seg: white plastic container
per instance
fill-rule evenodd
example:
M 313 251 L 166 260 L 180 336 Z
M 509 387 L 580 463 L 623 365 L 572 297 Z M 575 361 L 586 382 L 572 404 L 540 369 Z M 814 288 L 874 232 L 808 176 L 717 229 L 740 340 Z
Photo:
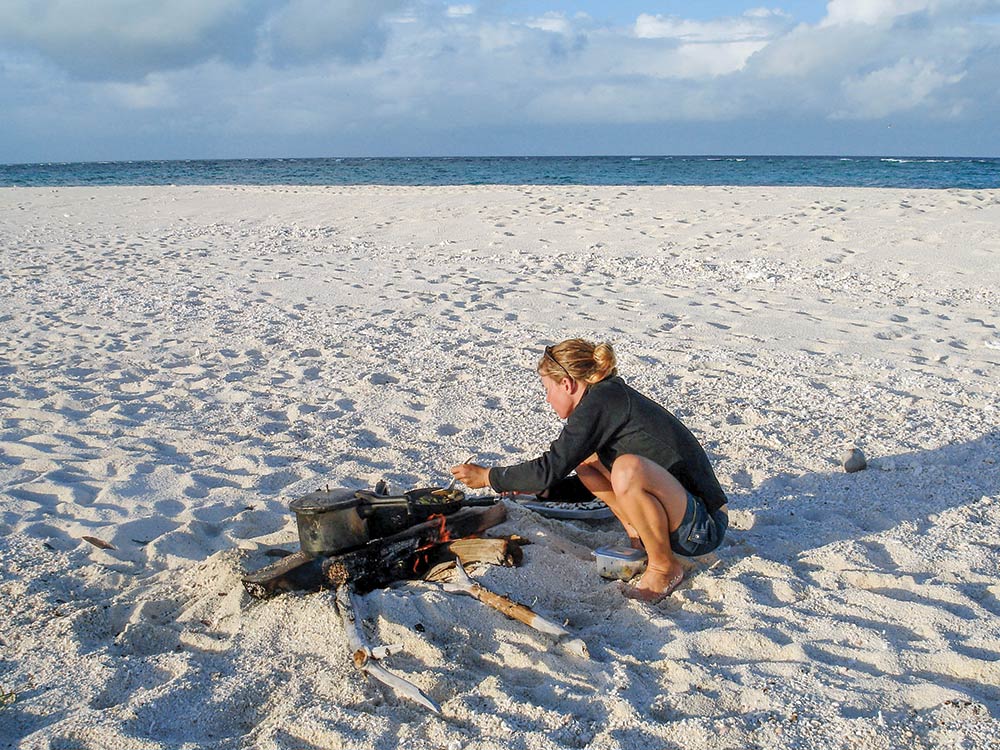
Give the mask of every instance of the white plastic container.
M 644 551 L 627 547 L 602 547 L 591 552 L 597 561 L 599 576 L 609 579 L 628 580 L 644 571 L 647 565 L 647 556 Z

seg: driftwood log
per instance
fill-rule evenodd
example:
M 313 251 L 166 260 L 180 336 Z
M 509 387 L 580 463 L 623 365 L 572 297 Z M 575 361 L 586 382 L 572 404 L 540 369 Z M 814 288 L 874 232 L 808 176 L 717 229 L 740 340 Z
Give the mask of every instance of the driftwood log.
M 361 594 L 401 579 L 418 578 L 430 568 L 435 560 L 436 549 L 449 542 L 476 535 L 506 520 L 506 508 L 501 502 L 491 506 L 463 508 L 452 514 L 435 518 L 408 528 L 394 535 L 374 539 L 358 549 L 330 556 L 314 557 L 302 552 L 296 552 L 243 577 L 243 585 L 250 595 L 256 598 L 266 598 L 288 590 L 316 589 L 325 586 L 337 586 L 349 582 L 355 591 Z M 519 545 L 513 543 L 500 552 L 485 545 L 483 554 L 510 560 L 515 564 L 521 559 Z
M 510 567 L 520 566 L 523 561 L 522 545 L 531 543 L 521 537 L 515 536 L 488 538 L 466 538 L 440 545 L 434 552 L 430 560 L 431 566 L 423 576 L 424 580 L 435 582 L 450 581 L 456 560 L 465 565 L 480 563 Z
M 502 613 L 509 618 L 517 620 L 536 630 L 552 637 L 566 650 L 576 656 L 589 659 L 589 652 L 586 645 L 581 639 L 573 637 L 571 633 L 562 626 L 538 614 L 528 607 L 506 596 L 498 594 L 473 581 L 466 572 L 461 561 L 457 559 L 452 575 L 451 581 L 443 584 L 443 588 L 447 591 L 465 594 Z
M 337 587 L 335 594 L 335 607 L 343 623 L 353 663 L 358 670 L 389 687 L 397 693 L 412 700 L 437 714 L 441 713 L 441 706 L 413 683 L 390 672 L 375 662 L 392 652 L 398 651 L 402 647 L 369 647 L 358 619 L 357 608 L 350 587 L 346 584 Z

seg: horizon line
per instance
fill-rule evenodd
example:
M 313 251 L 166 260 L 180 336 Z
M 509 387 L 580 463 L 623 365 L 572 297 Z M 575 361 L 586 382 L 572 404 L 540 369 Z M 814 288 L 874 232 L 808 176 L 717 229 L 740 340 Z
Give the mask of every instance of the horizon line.
M 998 160 L 1000 156 L 964 155 L 892 154 L 833 154 L 791 153 L 787 154 L 769 153 L 687 153 L 665 154 L 621 153 L 617 154 L 534 154 L 426 155 L 302 156 L 199 157 L 111 159 L 57 160 L 16 162 L 0 162 L 0 167 L 65 166 L 97 164 L 138 164 L 210 162 L 283 161 L 355 160 L 400 160 L 523 159 L 612 159 L 625 158 L 630 159 L 717 158 L 721 159 L 776 158 L 857 159 Z

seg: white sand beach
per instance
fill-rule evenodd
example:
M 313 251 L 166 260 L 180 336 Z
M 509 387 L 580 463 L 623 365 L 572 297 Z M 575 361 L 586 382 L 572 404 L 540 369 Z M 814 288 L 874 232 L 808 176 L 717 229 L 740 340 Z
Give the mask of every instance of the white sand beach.
M 0 188 L 0 748 L 487 750 L 782 748 L 1000 748 L 1000 191 L 693 187 L 258 187 Z M 299 546 L 288 501 L 319 486 L 368 488 L 384 477 L 396 489 L 447 482 L 448 467 L 473 455 L 484 464 L 514 463 L 539 454 L 560 430 L 533 370 L 542 346 L 575 335 L 614 343 L 624 378 L 678 414 L 704 443 L 731 502 L 732 528 L 717 553 L 693 562 L 683 587 L 655 607 L 629 600 L 596 573 L 590 550 L 626 540 L 616 523 L 551 520 L 507 500 L 508 521 L 492 531 L 531 539 L 522 567 L 477 566 L 472 577 L 563 624 L 588 644 L 590 662 L 562 653 L 545 637 L 472 600 L 418 581 L 362 597 L 365 630 L 373 643 L 404 645 L 383 664 L 414 682 L 443 707 L 437 717 L 356 672 L 330 591 L 294 592 L 259 602 L 245 594 L 240 576 L 271 561 L 266 550 Z M 854 445 L 868 456 L 869 470 L 846 474 L 839 458 Z

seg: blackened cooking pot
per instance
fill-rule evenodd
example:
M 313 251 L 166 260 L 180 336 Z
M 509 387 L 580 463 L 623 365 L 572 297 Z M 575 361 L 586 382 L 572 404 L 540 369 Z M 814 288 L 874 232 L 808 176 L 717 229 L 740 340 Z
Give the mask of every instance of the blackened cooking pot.
M 296 515 L 301 551 L 314 556 L 331 555 L 365 545 L 372 537 L 387 536 L 424 521 L 434 514 L 447 515 L 459 509 L 465 497 L 460 490 L 429 487 L 411 490 L 399 496 L 382 496 L 366 490 L 358 491 L 348 489 L 318 490 L 292 501 L 290 508 Z
M 344 489 L 327 490 L 310 493 L 291 502 L 289 506 L 296 516 L 301 549 L 305 553 L 316 556 L 326 555 L 360 546 L 368 542 L 370 537 L 366 518 L 358 510 L 359 500 L 356 495 L 356 490 Z

